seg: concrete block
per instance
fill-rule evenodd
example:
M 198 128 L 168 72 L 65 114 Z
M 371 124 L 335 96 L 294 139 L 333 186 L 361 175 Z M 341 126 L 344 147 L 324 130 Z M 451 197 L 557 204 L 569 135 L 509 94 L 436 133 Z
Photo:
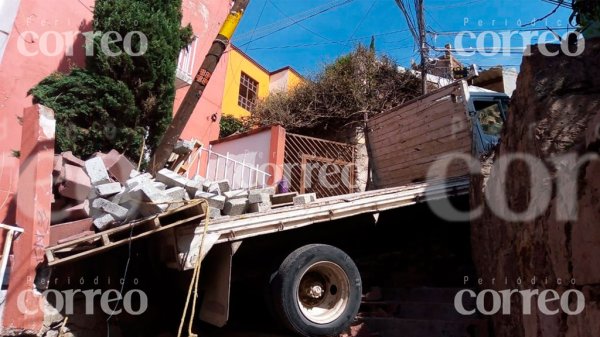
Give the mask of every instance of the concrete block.
M 228 180 L 219 180 L 221 181 L 217 181 L 214 183 L 218 184 L 220 192 L 222 193 L 230 191 L 230 184 Z
M 173 150 L 174 153 L 179 154 L 185 154 L 183 155 L 190 153 L 194 150 L 195 141 L 187 140 L 179 140 L 176 144 Z
M 57 244 L 61 240 L 84 232 L 93 230 L 93 219 L 89 218 L 86 218 L 79 220 L 50 226 L 49 239 L 49 245 L 52 246 Z
M 203 183 L 203 191 L 208 192 L 212 184 L 212 182 L 208 180 L 204 180 Z
M 265 193 L 269 195 L 273 195 L 276 194 L 276 190 L 275 187 L 266 187 L 264 188 L 251 190 L 249 191 L 249 195 L 256 194 L 260 194 Z
M 156 188 L 160 190 L 166 191 L 167 187 L 164 183 L 160 182 L 153 182 L 152 185 Z
M 98 198 L 93 201 L 91 207 L 97 210 L 100 210 L 113 216 L 115 219 L 122 220 L 126 218 L 128 211 L 128 209 L 102 198 Z
M 208 199 L 208 203 L 211 208 L 217 208 L 215 209 L 223 210 L 225 206 L 227 200 L 225 196 L 215 195 L 209 198 Z
M 217 194 L 207 192 L 203 192 L 199 191 L 194 195 L 194 199 L 208 199 L 217 195 Z
M 171 203 L 168 205 L 167 210 L 172 210 L 180 207 L 184 205 L 183 199 L 184 201 L 187 196 L 189 198 L 185 189 L 181 187 L 174 187 L 165 191 L 165 193 L 170 200 Z M 180 201 L 182 202 L 177 202 Z
M 169 187 L 184 187 L 188 184 L 188 179 L 184 177 L 179 175 L 172 171 L 168 169 L 163 169 L 157 172 L 155 179 L 165 184 Z
M 222 217 L 221 210 L 217 208 L 210 208 L 209 214 L 209 218 L 212 219 L 217 219 Z
M 109 177 L 108 172 L 104 164 L 104 163 L 100 157 L 95 157 L 85 161 L 85 168 L 86 172 L 90 178 L 91 182 L 93 186 L 104 184 L 112 182 Z
M 149 216 L 164 212 L 169 208 L 171 202 L 176 201 L 169 197 L 166 192 L 158 189 L 151 184 L 147 183 L 148 184 L 139 185 L 128 191 L 126 193 L 122 200 L 123 205 L 130 210 L 128 217 L 131 218 L 132 213 L 136 217 L 138 213 L 144 216 Z
M 145 174 L 141 174 L 134 177 L 132 177 L 125 182 L 125 186 L 130 189 L 142 184 L 152 181 L 152 175 L 149 173 L 143 173 Z
M 294 198 L 295 197 L 299 194 L 296 192 L 290 192 L 288 193 L 276 194 L 272 196 L 271 197 L 271 203 L 274 205 L 290 203 L 292 203 Z
M 61 154 L 65 163 L 79 167 L 84 167 L 85 162 L 79 158 L 73 155 L 72 151 L 66 151 L 68 152 L 64 152 Z
M 307 204 L 316 200 L 316 194 L 314 193 L 308 193 L 310 194 L 305 194 L 299 195 L 293 198 L 293 201 L 294 205 L 303 205 Z
M 238 199 L 233 199 L 226 201 L 225 205 L 223 209 L 223 214 L 231 216 L 236 216 L 244 214 L 247 210 L 248 206 L 248 200 L 245 198 L 240 198 Z
M 211 183 L 210 183 L 209 187 L 205 189 L 207 192 L 221 195 L 222 193 L 221 189 L 220 188 L 218 183 L 214 182 L 213 182 Z
M 266 193 L 255 193 L 253 194 L 249 194 L 248 198 L 250 204 L 261 203 L 271 203 L 270 199 L 270 195 Z
M 129 179 L 139 176 L 141 173 L 138 171 L 134 169 L 134 170 L 131 171 L 129 175 Z
M 99 185 L 98 184 L 95 188 L 96 194 L 101 197 L 105 197 L 114 195 L 118 193 L 120 193 L 122 188 L 120 183 L 118 182 L 113 182 L 115 183 L 111 183 Z
M 187 184 L 186 184 L 185 188 L 189 195 L 194 196 L 198 191 L 202 192 L 203 190 L 203 186 L 202 188 L 203 183 L 202 181 L 194 180 L 188 180 Z
M 250 203 L 248 207 L 248 212 L 251 213 L 258 213 L 265 212 L 271 210 L 271 206 L 272 206 L 270 202 L 264 202 L 262 203 Z
M 88 176 L 82 168 L 74 165 L 67 164 L 64 165 L 65 173 L 65 179 L 63 183 L 59 188 L 59 194 L 65 197 L 72 199 L 81 201 L 86 200 L 91 190 L 91 184 L 90 180 Z
M 126 188 L 122 187 L 121 186 L 121 191 L 115 195 L 110 199 L 110 201 L 116 204 L 121 204 L 122 202 L 123 197 L 126 195 Z
M 248 198 L 248 191 L 246 190 L 237 190 L 233 191 L 224 192 L 221 194 L 227 198 L 227 200 L 241 198 Z
M 100 216 L 93 220 L 93 223 L 96 228 L 101 231 L 106 229 L 117 220 L 111 215 L 109 214 L 105 214 L 101 216 Z

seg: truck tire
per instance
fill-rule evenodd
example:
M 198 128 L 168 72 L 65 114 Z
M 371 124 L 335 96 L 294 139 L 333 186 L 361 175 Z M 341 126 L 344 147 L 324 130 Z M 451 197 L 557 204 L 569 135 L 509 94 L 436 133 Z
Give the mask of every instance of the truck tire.
M 332 246 L 320 244 L 312 244 L 301 247 L 293 252 L 283 261 L 271 282 L 271 291 L 274 309 L 284 325 L 300 335 L 310 337 L 333 336 L 341 333 L 348 328 L 358 313 L 362 294 L 362 282 L 358 269 L 350 257 L 341 250 Z

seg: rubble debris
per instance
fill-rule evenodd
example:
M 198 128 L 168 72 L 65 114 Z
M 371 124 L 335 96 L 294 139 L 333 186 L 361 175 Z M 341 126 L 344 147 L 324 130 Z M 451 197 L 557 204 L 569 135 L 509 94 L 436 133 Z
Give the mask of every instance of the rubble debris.
M 296 197 L 296 203 L 307 203 L 315 200 L 314 194 L 299 196 L 296 192 L 277 195 L 275 187 L 231 190 L 230 180 L 225 179 L 212 181 L 198 175 L 190 179 L 166 168 L 159 171 L 154 178 L 150 173 L 139 173 L 126 157 L 114 149 L 107 153 L 98 153 L 84 161 L 67 152 L 55 156 L 53 171 L 53 190 L 58 191 L 52 206 L 52 245 L 82 237 L 82 233 L 88 233 L 93 230 L 102 231 L 123 223 L 177 209 L 185 205 L 187 201 L 194 199 L 206 199 L 210 208 L 209 218 L 214 219 L 268 211 L 272 208 L 293 204 Z

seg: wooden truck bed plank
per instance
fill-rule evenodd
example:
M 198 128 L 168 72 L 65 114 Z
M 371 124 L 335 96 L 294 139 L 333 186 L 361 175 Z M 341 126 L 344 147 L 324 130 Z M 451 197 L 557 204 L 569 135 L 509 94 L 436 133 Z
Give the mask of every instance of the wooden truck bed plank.
M 275 210 L 258 214 L 248 214 L 233 218 L 225 219 L 213 222 L 208 229 L 208 234 L 220 234 L 217 243 L 240 240 L 247 238 L 287 230 L 294 229 L 317 223 L 340 219 L 362 214 L 374 213 L 415 204 L 427 200 L 435 200 L 450 196 L 469 194 L 469 177 L 460 177 L 441 183 L 432 184 L 424 183 L 373 191 L 363 192 L 321 199 L 306 205 Z M 200 236 L 203 229 L 197 228 L 195 233 Z

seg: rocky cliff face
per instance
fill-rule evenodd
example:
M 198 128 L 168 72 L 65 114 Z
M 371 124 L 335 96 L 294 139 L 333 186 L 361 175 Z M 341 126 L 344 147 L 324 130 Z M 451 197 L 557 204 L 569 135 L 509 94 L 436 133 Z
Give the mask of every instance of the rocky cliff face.
M 483 283 L 479 288 L 500 290 L 511 289 L 553 289 L 561 293 L 569 289 L 577 289 L 585 294 L 585 309 L 582 314 L 570 316 L 562 312 L 555 315 L 542 314 L 534 299 L 531 315 L 524 315 L 520 296 L 512 295 L 511 315 L 496 314 L 493 318 L 496 337 L 600 337 L 600 160 L 594 159 L 600 147 L 600 40 L 587 42 L 584 54 L 574 58 L 561 53 L 554 57 L 546 57 L 536 48 L 524 60 L 501 144 L 494 154 L 495 162 L 488 177 L 473 178 L 471 198 L 472 207 L 484 204 L 483 215 L 472 223 L 473 258 Z M 541 160 L 548 173 L 538 170 L 530 177 L 528 166 L 519 160 L 509 165 L 504 184 L 498 159 L 514 153 L 526 154 Z M 506 196 L 508 208 L 514 212 L 524 211 L 531 204 L 540 209 L 540 215 L 532 219 L 509 221 L 503 219 L 499 212 L 502 193 Z M 563 187 L 576 186 L 578 191 L 557 188 L 559 179 L 563 179 Z M 593 159 L 578 165 L 574 160 L 582 158 Z M 559 46 L 547 46 L 550 51 L 560 51 Z M 571 295 L 571 305 L 574 306 L 575 297 Z M 530 189 L 532 185 L 538 186 L 537 190 Z M 531 285 L 534 276 L 537 282 Z M 484 194 L 489 195 L 486 203 Z M 569 285 L 573 279 L 575 286 Z

